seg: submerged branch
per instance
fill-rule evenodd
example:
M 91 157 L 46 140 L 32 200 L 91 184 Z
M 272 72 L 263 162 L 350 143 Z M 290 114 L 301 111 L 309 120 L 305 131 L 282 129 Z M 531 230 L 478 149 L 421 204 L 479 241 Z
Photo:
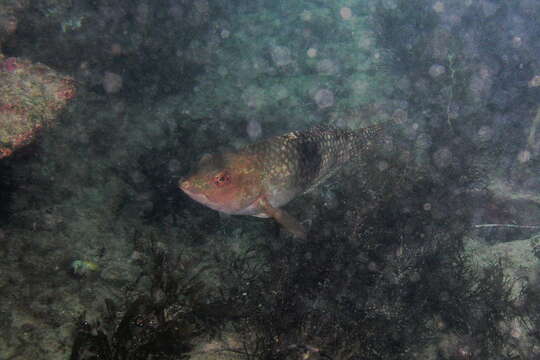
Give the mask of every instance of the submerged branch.
M 479 225 L 474 225 L 475 228 L 489 228 L 496 227 L 515 228 L 536 229 L 540 229 L 540 225 L 526 225 L 506 224 L 477 224 Z

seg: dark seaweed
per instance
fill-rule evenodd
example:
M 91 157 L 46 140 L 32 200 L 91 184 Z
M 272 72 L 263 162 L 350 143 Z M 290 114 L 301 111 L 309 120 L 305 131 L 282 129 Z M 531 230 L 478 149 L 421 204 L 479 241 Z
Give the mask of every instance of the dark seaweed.
M 85 313 L 79 318 L 70 360 L 86 359 L 128 360 L 143 359 L 185 359 L 193 348 L 193 341 L 202 334 L 213 335 L 223 320 L 225 304 L 218 302 L 208 302 L 209 298 L 199 277 L 206 269 L 200 269 L 195 273 L 184 273 L 177 270 L 183 268 L 186 262 L 177 261 L 170 265 L 165 255 L 159 255 L 156 260 L 153 286 L 150 294 L 139 295 L 133 302 L 128 300 L 124 311 L 116 311 L 117 305 L 110 299 L 105 300 L 105 309 L 102 320 L 92 325 L 85 319 Z

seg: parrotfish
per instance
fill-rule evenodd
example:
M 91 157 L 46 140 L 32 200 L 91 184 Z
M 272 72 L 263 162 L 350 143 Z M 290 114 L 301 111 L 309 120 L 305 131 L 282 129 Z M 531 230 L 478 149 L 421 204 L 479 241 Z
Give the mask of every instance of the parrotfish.
M 335 173 L 351 160 L 361 158 L 363 154 L 382 139 L 386 123 L 382 123 L 357 130 L 353 130 L 322 126 L 318 126 L 305 131 L 295 131 L 248 145 L 236 151 L 203 155 L 193 173 L 179 181 L 179 188 L 197 202 L 223 213 L 235 215 L 248 215 L 266 218 L 271 217 L 298 238 L 306 238 L 306 231 L 298 221 L 281 208 L 294 198 L 313 189 Z

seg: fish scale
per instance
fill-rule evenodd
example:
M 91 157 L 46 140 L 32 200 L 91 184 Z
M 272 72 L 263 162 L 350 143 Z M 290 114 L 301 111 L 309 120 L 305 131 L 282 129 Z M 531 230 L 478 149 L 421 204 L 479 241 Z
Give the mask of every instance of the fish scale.
M 245 150 L 258 155 L 265 169 L 263 173 L 267 175 L 266 180 L 270 185 L 287 186 L 292 186 L 303 192 L 311 190 L 342 167 L 346 163 L 352 159 L 361 157 L 362 152 L 368 151 L 371 146 L 382 139 L 383 125 L 375 125 L 357 131 L 323 126 L 318 126 L 303 132 L 296 131 L 279 136 L 248 146 Z
M 235 152 L 211 154 L 202 158 L 197 169 L 185 179 L 180 180 L 179 186 L 188 195 L 195 200 L 215 210 L 234 215 L 249 215 L 261 217 L 272 217 L 296 236 L 305 238 L 306 234 L 301 224 L 280 208 L 296 197 L 316 187 L 351 160 L 362 159 L 362 154 L 370 150 L 372 146 L 382 141 L 385 128 L 392 122 L 372 125 L 355 131 L 331 127 L 320 126 L 304 131 L 296 131 L 264 140 L 247 146 Z

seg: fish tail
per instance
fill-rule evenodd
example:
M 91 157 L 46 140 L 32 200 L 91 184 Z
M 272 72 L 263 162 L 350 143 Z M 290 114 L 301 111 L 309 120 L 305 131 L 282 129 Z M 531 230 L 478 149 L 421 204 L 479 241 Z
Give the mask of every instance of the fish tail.
M 359 129 L 354 132 L 353 152 L 358 153 L 362 153 L 370 150 L 374 146 L 381 143 L 384 139 L 385 130 L 388 126 L 388 122 L 383 122 L 373 125 Z
M 369 126 L 354 131 L 354 139 L 351 151 L 357 157 L 362 155 L 376 147 L 385 146 L 392 143 L 393 134 L 396 126 L 404 123 L 406 116 L 394 116 L 392 120 L 385 121 Z

